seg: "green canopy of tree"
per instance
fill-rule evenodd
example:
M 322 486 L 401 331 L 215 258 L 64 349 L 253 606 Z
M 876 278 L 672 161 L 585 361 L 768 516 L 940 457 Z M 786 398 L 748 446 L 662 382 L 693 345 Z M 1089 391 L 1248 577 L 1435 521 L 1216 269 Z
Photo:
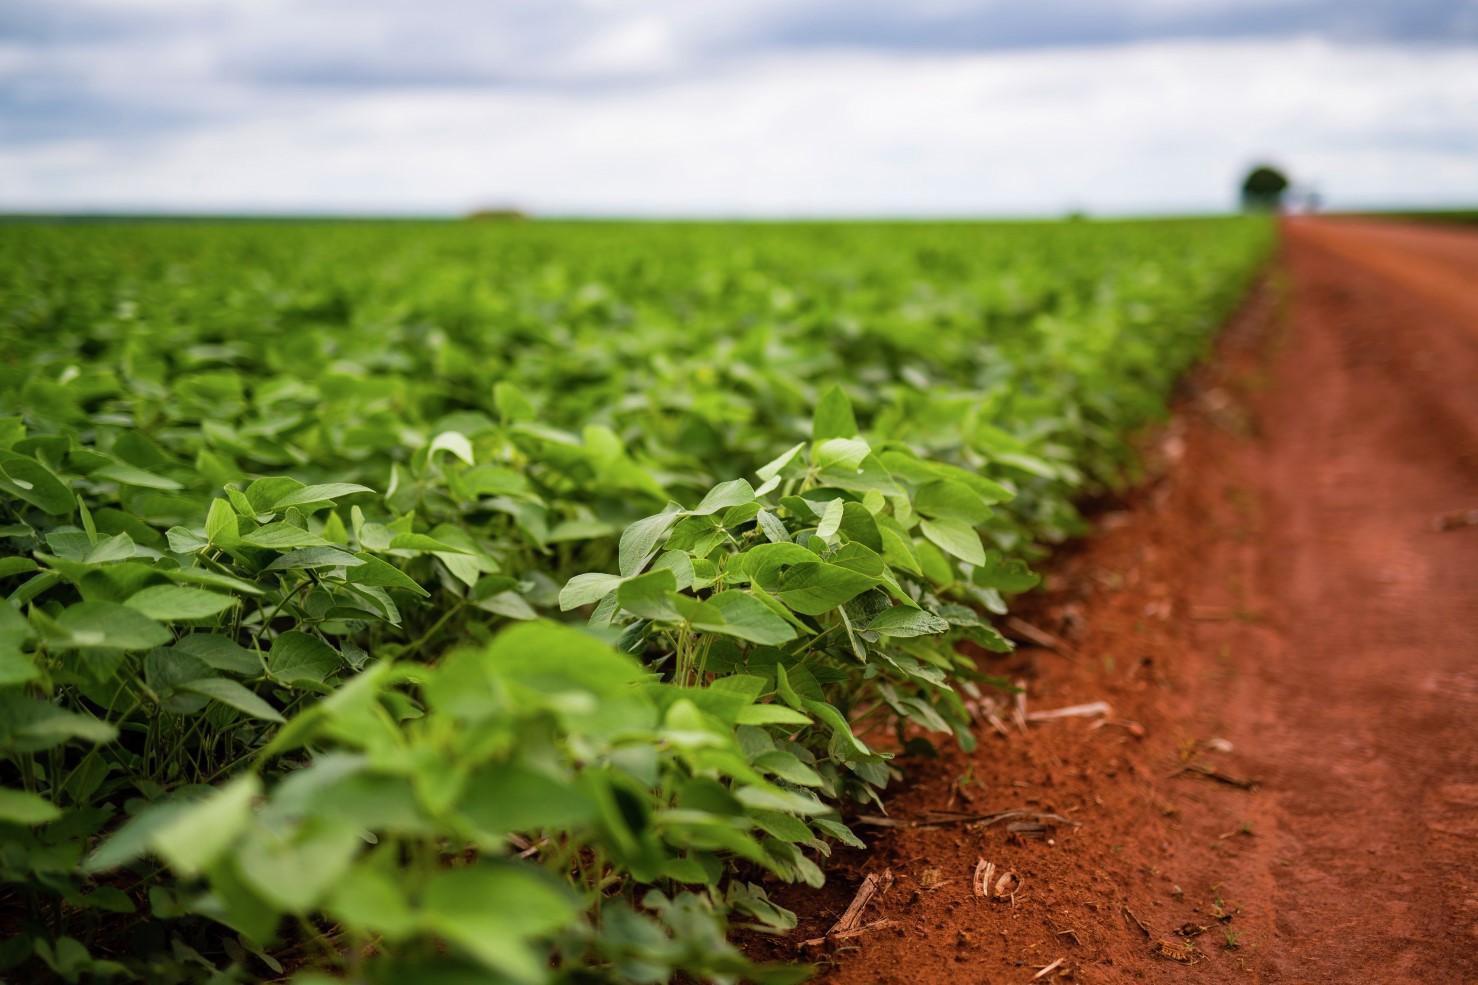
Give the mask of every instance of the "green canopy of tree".
M 1241 194 L 1243 208 L 1249 210 L 1269 210 L 1279 207 L 1284 194 L 1290 186 L 1289 179 L 1280 171 L 1268 165 L 1259 165 L 1251 170 L 1242 183 Z

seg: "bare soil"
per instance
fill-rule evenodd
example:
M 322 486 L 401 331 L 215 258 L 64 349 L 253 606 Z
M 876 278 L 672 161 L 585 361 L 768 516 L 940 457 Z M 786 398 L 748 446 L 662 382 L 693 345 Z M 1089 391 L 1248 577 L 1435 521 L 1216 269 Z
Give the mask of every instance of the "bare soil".
M 1223 335 L 1215 359 L 1188 380 L 1171 424 L 1147 440 L 1148 481 L 1097 513 L 1095 534 L 1054 561 L 1047 586 L 1026 614 L 1033 624 L 1066 641 L 1068 654 L 1027 646 L 985 668 L 1025 681 L 1027 713 L 1105 700 L 1113 713 L 1017 725 L 1004 707 L 1005 736 L 982 722 L 977 751 L 909 762 L 909 778 L 889 802 L 893 822 L 947 822 L 933 826 L 861 827 L 870 850 L 837 852 L 825 890 L 788 887 L 777 894 L 802 917 L 793 936 L 748 944 L 757 956 L 816 960 L 827 983 L 1018 982 L 1478 982 L 1478 527 L 1464 521 L 1478 506 L 1478 231 L 1301 218 L 1285 224 L 1281 259 Z M 895 876 L 862 912 L 863 934 L 813 945 L 841 915 L 868 873 Z M 1019 887 L 1002 900 L 976 895 L 973 876 L 981 859 L 1019 877 Z M 1017 809 L 1069 818 L 1036 832 L 967 819 Z

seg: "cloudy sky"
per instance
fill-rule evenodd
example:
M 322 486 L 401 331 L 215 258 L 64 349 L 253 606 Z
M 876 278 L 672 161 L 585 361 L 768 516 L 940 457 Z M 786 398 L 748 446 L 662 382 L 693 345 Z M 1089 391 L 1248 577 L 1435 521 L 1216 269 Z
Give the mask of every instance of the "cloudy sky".
M 543 214 L 738 215 L 989 215 L 1197 211 L 1229 208 L 1240 173 L 1260 158 L 1277 162 L 1335 206 L 1478 205 L 1478 0 L 9 0 L 0 3 L 0 211 L 357 212 L 455 214 L 477 206 L 513 205 Z

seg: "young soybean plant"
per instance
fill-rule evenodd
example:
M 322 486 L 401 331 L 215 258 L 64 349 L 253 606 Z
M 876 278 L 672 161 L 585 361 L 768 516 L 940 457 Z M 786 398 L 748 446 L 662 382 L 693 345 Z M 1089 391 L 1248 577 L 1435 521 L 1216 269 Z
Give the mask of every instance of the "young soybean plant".
M 809 787 L 831 802 L 881 802 L 879 794 L 892 775 L 891 753 L 874 750 L 862 737 L 877 726 L 893 726 L 900 746 L 923 742 L 917 731 L 953 733 L 967 749 L 973 742 L 960 690 L 976 688 L 983 678 L 955 644 L 965 638 L 999 651 L 1010 646 L 964 602 L 995 591 L 1021 591 L 1037 581 L 1022 563 L 1006 561 L 982 544 L 980 529 L 991 516 L 991 506 L 1012 496 L 1007 488 L 961 468 L 921 458 L 903 446 L 873 446 L 859 436 L 852 408 L 835 387 L 817 405 L 811 441 L 798 444 L 758 471 L 759 487 L 741 479 L 719 484 L 692 510 L 675 504 L 626 528 L 619 547 L 619 573 L 576 575 L 561 592 L 562 609 L 592 605 L 591 624 L 622 627 L 622 646 L 705 703 L 737 691 L 808 716 L 806 725 L 763 732 L 740 720 L 740 740 L 757 752 L 753 764 L 778 780 Z

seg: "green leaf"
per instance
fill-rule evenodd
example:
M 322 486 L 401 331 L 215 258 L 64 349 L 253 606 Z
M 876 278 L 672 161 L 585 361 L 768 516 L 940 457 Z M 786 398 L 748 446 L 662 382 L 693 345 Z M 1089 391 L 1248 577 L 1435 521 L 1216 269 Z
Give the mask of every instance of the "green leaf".
M 46 700 L 11 692 L 0 692 L 0 748 L 20 752 L 34 752 L 46 750 L 74 739 L 96 744 L 110 742 L 117 738 L 118 733 L 116 728 L 91 716 L 68 711 Z
M 795 445 L 756 471 L 756 475 L 763 481 L 768 481 L 778 476 L 806 447 L 806 442 L 800 442 Z
M 223 678 L 204 678 L 180 685 L 177 690 L 200 695 L 230 706 L 253 718 L 280 723 L 286 721 L 280 713 L 259 696 L 235 681 Z
M 823 394 L 813 414 L 812 433 L 812 441 L 822 441 L 833 438 L 853 438 L 859 433 L 851 403 L 840 387 L 833 385 Z
M 816 443 L 812 457 L 813 466 L 819 469 L 833 469 L 841 471 L 856 470 L 871 453 L 870 446 L 864 441 L 857 439 L 832 438 Z
M 429 597 L 430 593 L 398 568 L 368 552 L 361 552 L 353 556 L 363 564 L 347 569 L 345 577 L 346 581 L 356 584 L 378 587 L 405 589 L 423 597 Z
M 164 621 L 174 621 L 206 619 L 235 605 L 237 600 L 227 596 L 199 589 L 189 588 L 171 584 L 148 587 L 129 597 L 125 604 L 151 618 Z
M 100 601 L 83 601 L 70 606 L 57 617 L 56 623 L 68 633 L 67 644 L 76 647 L 94 647 L 124 650 L 141 650 L 154 648 L 168 643 L 171 637 L 170 631 L 136 609 L 122 604 Z
M 89 564 L 101 564 L 129 559 L 135 555 L 135 543 L 127 533 L 120 533 L 111 537 L 101 540 L 93 546 L 85 558 L 85 562 Z
M 621 576 L 607 573 L 587 573 L 574 576 L 561 590 L 559 596 L 560 611 L 565 611 L 599 601 L 622 584 L 623 580 Z
M 192 876 L 201 872 L 228 850 L 250 823 L 253 802 L 261 793 L 260 779 L 253 773 L 247 773 L 219 788 L 203 799 L 179 810 L 150 834 L 148 846 L 181 875 Z
M 289 631 L 284 633 L 273 642 L 268 659 L 268 672 L 274 679 L 287 684 L 302 682 L 323 683 L 328 676 L 344 666 L 344 660 L 339 653 L 321 640 L 300 631 Z
M 963 483 L 950 480 L 941 480 L 928 483 L 918 490 L 912 501 L 913 508 L 925 517 L 956 520 L 969 526 L 978 526 L 988 520 L 992 512 L 989 506 L 981 496 Z
M 532 938 L 558 930 L 577 917 L 581 904 L 568 890 L 533 865 L 482 862 L 471 867 L 443 870 L 433 875 L 425 891 L 423 901 L 424 922 L 429 931 L 460 947 L 489 969 L 521 983 L 539 983 L 548 979 L 547 959 L 529 945 Z
M 359 493 L 375 492 L 369 487 L 354 483 L 337 482 L 315 485 L 309 485 L 288 493 L 271 504 L 271 510 L 280 511 L 291 506 L 302 506 L 324 502 L 331 502 L 339 498 Z
M 61 811 L 45 798 L 33 793 L 0 787 L 0 821 L 30 826 L 47 823 L 61 817 Z
M 0 450 L 0 489 L 13 495 L 52 515 L 63 515 L 75 512 L 77 502 L 68 486 L 48 469 L 34 459 L 8 451 Z
M 677 580 L 670 568 L 651 571 L 625 580 L 617 590 L 617 600 L 621 607 L 643 618 L 659 620 L 672 620 L 677 616 L 669 597 L 677 590 Z
M 884 610 L 874 617 L 864 628 L 870 631 L 893 637 L 911 637 L 936 634 L 946 632 L 950 625 L 945 619 L 917 608 L 902 606 L 894 606 Z
M 816 535 L 829 542 L 833 541 L 840 528 L 845 512 L 845 502 L 839 498 L 830 501 L 824 509 L 818 523 Z
M 793 611 L 806 615 L 820 615 L 833 609 L 877 584 L 876 579 L 824 562 L 812 561 L 791 566 L 782 576 L 778 587 L 770 592 Z
M 265 570 L 312 569 L 327 567 L 356 567 L 366 563 L 361 558 L 338 547 L 321 546 L 295 549 L 276 558 Z
M 754 490 L 748 481 L 741 478 L 720 484 L 712 488 L 696 509 L 690 511 L 692 515 L 710 515 L 721 510 L 754 502 L 755 498 Z
M 208 542 L 215 545 L 228 547 L 233 545 L 239 541 L 237 514 L 226 499 L 215 498 L 211 502 L 205 524 L 205 534 Z
M 18 574 L 33 572 L 39 570 L 37 563 L 28 557 L 0 557 L 0 578 L 11 577 Z
M 1040 583 L 1042 577 L 1030 570 L 1026 563 L 1019 559 L 1008 559 L 999 551 L 992 550 L 987 552 L 984 562 L 972 573 L 971 580 L 973 584 L 986 588 L 993 588 L 1006 593 L 1017 593 L 1030 590 Z
M 187 653 L 198 658 L 211 668 L 246 677 L 255 677 L 262 673 L 261 661 L 255 653 L 240 646 L 226 637 L 207 633 L 195 633 L 179 638 L 170 649 Z
M 920 529 L 927 539 L 945 552 L 971 564 L 978 565 L 985 563 L 985 553 L 979 536 L 971 525 L 956 519 L 943 519 L 931 520 L 925 519 L 920 522 Z
M 278 522 L 268 524 L 242 537 L 240 542 L 245 545 L 283 551 L 304 547 L 328 546 L 328 542 L 319 536 L 286 522 Z
M 468 438 L 459 432 L 447 431 L 437 435 L 430 444 L 427 453 L 428 459 L 433 458 L 438 451 L 445 451 L 460 459 L 470 466 L 475 465 L 473 446 Z
M 695 624 L 695 628 L 703 629 L 763 645 L 777 645 L 795 638 L 795 630 L 758 599 L 742 591 L 731 590 L 714 594 L 707 601 L 708 606 L 717 610 L 723 617 L 723 625 Z
M 658 545 L 682 515 L 679 511 L 671 510 L 666 512 L 647 517 L 628 526 L 622 534 L 618 552 L 620 573 L 624 578 L 637 575 L 656 552 Z
M 89 478 L 104 478 L 128 485 L 170 491 L 184 489 L 183 485 L 175 480 L 154 474 L 121 461 L 116 460 L 89 472 Z

